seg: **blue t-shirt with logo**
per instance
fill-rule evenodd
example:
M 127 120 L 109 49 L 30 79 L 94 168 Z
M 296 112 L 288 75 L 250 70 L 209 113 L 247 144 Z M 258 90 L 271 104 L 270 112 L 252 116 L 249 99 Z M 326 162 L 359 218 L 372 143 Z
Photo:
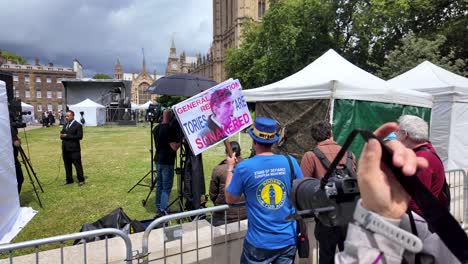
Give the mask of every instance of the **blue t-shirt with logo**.
M 231 182 L 227 188 L 227 191 L 234 195 L 238 196 L 245 195 L 246 203 L 246 210 L 248 218 L 248 231 L 245 239 L 252 245 L 257 248 L 270 249 L 277 249 L 296 244 L 296 225 L 295 221 L 285 221 L 286 217 L 293 213 L 294 209 L 291 204 L 288 196 L 291 192 L 291 178 L 290 167 L 287 158 L 282 155 L 257 155 L 252 158 L 243 161 L 236 166 Z M 304 178 L 297 162 L 292 156 L 291 159 L 294 169 L 296 178 Z

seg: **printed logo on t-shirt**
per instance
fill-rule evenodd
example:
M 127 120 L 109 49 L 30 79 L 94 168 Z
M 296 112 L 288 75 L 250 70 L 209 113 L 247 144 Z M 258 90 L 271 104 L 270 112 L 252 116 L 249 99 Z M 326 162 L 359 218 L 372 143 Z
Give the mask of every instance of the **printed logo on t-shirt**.
M 280 180 L 272 178 L 274 179 L 266 179 L 258 186 L 256 194 L 258 202 L 264 207 L 268 209 L 276 210 L 281 208 L 284 204 L 286 199 L 286 187 L 284 183 Z

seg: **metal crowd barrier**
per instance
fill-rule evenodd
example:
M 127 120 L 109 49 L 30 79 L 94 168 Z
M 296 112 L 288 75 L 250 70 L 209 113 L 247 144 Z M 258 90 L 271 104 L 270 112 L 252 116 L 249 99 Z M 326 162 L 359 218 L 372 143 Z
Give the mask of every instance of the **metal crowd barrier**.
M 106 235 L 114 235 L 121 237 L 125 243 L 126 251 L 126 258 L 125 260 L 127 264 L 132 264 L 132 244 L 128 234 L 120 230 L 112 228 L 105 228 L 103 229 L 95 230 L 52 237 L 28 241 L 16 243 L 12 244 L 0 245 L 0 257 L 4 252 L 8 252 L 9 258 L 9 264 L 13 263 L 13 251 L 26 248 L 35 248 L 35 264 L 39 263 L 39 246 L 47 244 L 60 243 L 60 263 L 64 264 L 64 251 L 63 253 L 64 245 L 64 241 L 86 238 L 91 237 L 102 236 Z M 108 240 L 107 236 L 106 236 L 105 241 L 105 263 L 109 263 L 109 259 Z M 86 241 L 82 244 L 83 248 L 84 263 L 87 263 L 87 258 Z M 59 262 L 54 260 L 53 264 Z
M 154 228 L 162 225 L 164 237 L 163 246 L 163 256 L 159 258 L 153 259 L 150 261 L 162 260 L 166 263 L 167 258 L 179 255 L 180 257 L 180 263 L 184 263 L 183 255 L 187 253 L 195 251 L 196 253 L 196 263 L 200 262 L 199 251 L 204 248 L 209 248 L 214 246 L 213 217 L 211 217 L 211 242 L 209 245 L 200 247 L 199 242 L 199 232 L 198 228 L 199 224 L 199 219 L 197 216 L 209 214 L 212 216 L 214 212 L 225 211 L 225 220 L 226 218 L 226 212 L 231 207 L 227 204 L 218 206 L 206 208 L 173 214 L 161 217 L 152 222 L 146 229 L 143 236 L 142 245 L 142 252 L 139 258 L 143 260 L 143 263 L 148 263 L 149 259 L 149 235 Z M 183 220 L 194 216 L 197 217 L 194 219 L 196 227 L 195 230 L 196 234 L 195 241 L 196 244 L 194 249 L 185 251 L 183 249 L 183 242 L 182 225 L 178 234 L 176 235 L 177 230 L 174 230 L 173 234 L 179 241 L 180 252 L 175 254 L 167 255 L 166 252 L 166 243 L 171 241 L 167 241 L 166 236 L 169 228 L 166 225 L 169 221 L 178 220 L 181 226 Z M 225 221 L 226 230 L 225 235 L 225 245 L 227 242 L 227 221 Z M 240 221 L 238 221 L 238 231 L 240 231 Z M 228 258 L 225 263 L 229 263 Z M 173 229 L 173 226 L 169 227 Z
M 232 247 L 228 247 L 228 238 L 237 232 L 246 231 L 247 227 L 241 231 L 241 221 L 239 211 L 237 222 L 228 223 L 227 218 L 227 210 L 233 208 L 239 208 L 239 206 L 222 205 L 213 207 L 178 213 L 161 217 L 153 221 L 146 229 L 143 235 L 141 253 L 134 257 L 144 263 L 156 261 L 166 263 L 168 258 L 179 257 L 179 262 L 184 264 L 184 254 L 190 253 L 194 253 L 196 256 L 195 260 L 197 263 L 201 261 L 199 252 L 204 249 L 208 250 L 211 249 L 211 259 L 216 252 L 215 247 L 224 242 L 224 246 L 225 258 L 224 263 L 238 262 L 240 256 L 231 256 L 237 260 L 230 260 Z M 132 264 L 132 244 L 129 237 L 125 232 L 111 228 L 83 232 L 47 238 L 5 245 L 0 245 L 0 258 L 4 252 L 9 252 L 9 263 L 13 263 L 13 250 L 35 247 L 35 263 L 39 263 L 39 246 L 54 243 L 60 243 L 60 263 L 64 263 L 63 241 L 107 235 L 116 235 L 122 238 L 125 243 L 126 249 L 126 263 Z M 466 172 L 460 169 L 446 171 L 446 178 L 451 190 L 451 205 L 450 211 L 468 233 L 468 178 Z M 186 219 L 190 221 L 192 216 L 196 218 L 191 222 L 195 224 L 195 246 L 184 246 L 183 229 L 183 220 Z M 159 252 L 149 252 L 150 233 L 156 228 L 162 226 L 162 256 L 158 256 Z M 210 241 L 204 245 L 200 244 L 200 232 L 199 216 L 206 216 L 207 214 L 211 215 L 210 230 Z M 213 213 L 224 211 L 224 241 L 220 238 L 222 236 L 215 238 L 213 230 L 222 226 L 213 227 Z M 311 256 L 308 260 L 308 263 L 313 262 L 318 263 L 318 247 L 313 234 L 313 229 L 309 229 L 309 239 L 311 243 Z M 179 239 L 179 252 L 167 254 L 167 249 L 166 244 Z M 105 263 L 109 263 L 109 254 L 107 236 L 105 242 Z M 87 263 L 86 242 L 83 247 L 84 263 Z M 243 232 L 242 234 L 233 237 L 234 240 L 243 239 Z M 176 225 L 169 226 L 170 221 L 177 221 Z M 151 253 L 155 253 L 155 259 L 149 259 Z M 206 239 L 207 234 L 203 232 L 202 236 Z M 236 249 L 242 251 L 242 246 Z M 308 227 L 313 227 L 312 224 Z
M 446 179 L 450 187 L 451 197 L 450 211 L 451 213 L 463 227 L 468 226 L 468 178 L 466 172 L 462 169 L 458 169 L 456 170 L 451 170 L 445 171 Z

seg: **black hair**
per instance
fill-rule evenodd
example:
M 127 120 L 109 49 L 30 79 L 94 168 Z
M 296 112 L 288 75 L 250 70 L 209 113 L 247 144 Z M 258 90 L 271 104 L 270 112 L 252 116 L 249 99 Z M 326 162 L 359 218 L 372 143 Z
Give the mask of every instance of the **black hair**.
M 75 116 L 75 115 L 74 111 L 70 110 L 66 111 L 69 112 L 74 116 Z
M 242 156 L 241 155 L 241 149 L 239 143 L 236 141 L 231 141 L 230 143 L 233 153 L 235 153 L 236 157 Z
M 327 121 L 319 121 L 315 123 L 314 123 L 311 129 L 311 134 L 312 138 L 318 142 L 320 142 L 330 138 L 332 135 L 332 128 L 331 124 Z

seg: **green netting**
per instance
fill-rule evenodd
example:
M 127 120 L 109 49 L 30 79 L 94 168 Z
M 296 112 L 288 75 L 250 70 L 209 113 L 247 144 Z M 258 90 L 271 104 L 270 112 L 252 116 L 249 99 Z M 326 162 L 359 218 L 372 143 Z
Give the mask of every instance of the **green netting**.
M 419 116 L 428 122 L 430 121 L 431 109 L 429 108 L 387 103 L 373 102 L 366 101 L 348 100 L 338 99 L 334 101 L 333 122 L 333 131 L 335 141 L 342 145 L 351 131 L 357 128 L 373 131 L 384 123 L 389 122 L 396 121 L 401 115 L 408 114 Z M 360 155 L 364 144 L 364 140 L 358 136 L 353 142 L 350 148 L 358 158 Z

